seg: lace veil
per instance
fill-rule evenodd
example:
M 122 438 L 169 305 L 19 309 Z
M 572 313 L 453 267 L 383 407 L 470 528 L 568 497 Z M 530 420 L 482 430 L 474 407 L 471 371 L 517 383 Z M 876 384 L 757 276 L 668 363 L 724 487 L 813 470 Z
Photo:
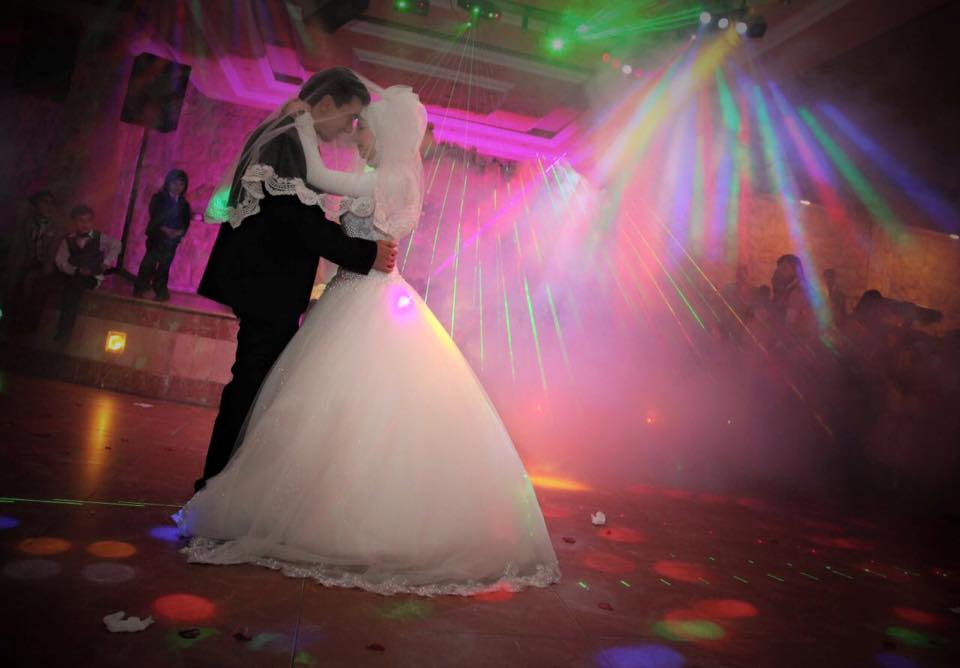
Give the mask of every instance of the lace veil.
M 394 86 L 385 89 L 362 77 L 357 76 L 377 99 L 362 112 L 376 139 L 376 156 L 371 165 L 378 173 L 373 198 L 343 198 L 323 194 L 306 181 L 306 161 L 298 139 L 294 116 L 276 109 L 250 136 L 230 175 L 229 195 L 220 211 L 208 208 L 207 218 L 217 222 L 227 221 L 235 228 L 247 217 L 258 213 L 264 194 L 297 196 L 304 205 L 322 206 L 332 219 L 346 209 L 367 217 L 373 209 L 374 226 L 388 238 L 401 238 L 412 230 L 419 219 L 423 197 L 423 168 L 419 149 L 427 124 L 426 110 L 410 87 Z M 312 105 L 328 93 L 321 85 L 304 101 Z M 358 157 L 353 169 L 364 169 Z M 334 68 L 342 73 L 350 71 Z
M 208 207 L 205 218 L 210 222 L 228 222 L 235 228 L 246 218 L 260 212 L 260 202 L 266 194 L 297 196 L 304 205 L 320 205 L 321 193 L 306 182 L 306 162 L 298 139 L 293 115 L 284 112 L 282 106 L 269 115 L 249 136 L 239 157 L 230 170 Z M 354 73 L 345 68 L 331 68 L 322 72 L 326 76 L 305 96 L 302 90 L 299 98 L 311 106 L 317 103 L 326 95 L 330 94 L 338 79 L 345 76 L 354 77 Z

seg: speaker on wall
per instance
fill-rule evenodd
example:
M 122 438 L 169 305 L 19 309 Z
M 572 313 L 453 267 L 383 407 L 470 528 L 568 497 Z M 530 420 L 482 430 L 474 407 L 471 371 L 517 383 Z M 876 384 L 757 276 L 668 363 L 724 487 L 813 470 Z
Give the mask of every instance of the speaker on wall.
M 14 74 L 14 86 L 16 90 L 55 101 L 64 101 L 67 97 L 83 31 L 80 23 L 72 18 L 41 12 L 29 12 L 24 15 Z
M 367 10 L 369 6 L 369 0 L 306 0 L 300 3 L 305 23 L 320 25 L 325 32 L 332 33 Z
M 171 132 L 177 128 L 180 114 L 191 70 L 188 66 L 147 53 L 141 53 L 134 61 L 121 114 L 122 121 L 162 132 Z

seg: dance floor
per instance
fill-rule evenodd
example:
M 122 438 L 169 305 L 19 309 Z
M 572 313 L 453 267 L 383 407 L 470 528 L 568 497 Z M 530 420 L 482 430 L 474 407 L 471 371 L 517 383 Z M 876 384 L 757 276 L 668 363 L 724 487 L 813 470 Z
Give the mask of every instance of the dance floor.
M 823 498 L 789 499 L 754 493 L 718 495 L 639 484 L 626 490 L 537 477 L 538 491 L 564 574 L 561 584 L 546 590 L 491 593 L 470 598 L 383 597 L 359 591 L 330 589 L 253 566 L 212 567 L 186 564 L 169 516 L 188 497 L 200 465 L 215 412 L 211 409 L 165 402 L 22 376 L 0 375 L 0 584 L 0 665 L 25 667 L 282 666 L 494 666 L 498 668 L 582 666 L 660 668 L 877 666 L 884 668 L 960 666 L 960 591 L 955 524 L 891 511 L 884 499 L 861 501 L 856 511 Z M 108 633 L 102 618 L 118 611 L 156 621 L 140 633 Z M 604 511 L 606 526 L 592 526 L 590 513 Z

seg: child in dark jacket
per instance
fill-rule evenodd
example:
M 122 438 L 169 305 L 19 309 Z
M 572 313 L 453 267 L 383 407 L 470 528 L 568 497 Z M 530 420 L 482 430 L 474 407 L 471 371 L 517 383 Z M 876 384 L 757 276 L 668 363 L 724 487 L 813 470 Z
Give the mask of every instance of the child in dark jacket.
M 141 297 L 147 289 L 152 288 L 158 301 L 167 301 L 170 297 L 168 286 L 169 271 L 177 249 L 190 224 L 191 216 L 190 206 L 184 195 L 188 185 L 188 175 L 182 170 L 173 169 L 166 176 L 163 188 L 153 195 L 149 207 L 150 218 L 146 230 L 146 253 L 141 263 L 134 287 L 134 297 Z

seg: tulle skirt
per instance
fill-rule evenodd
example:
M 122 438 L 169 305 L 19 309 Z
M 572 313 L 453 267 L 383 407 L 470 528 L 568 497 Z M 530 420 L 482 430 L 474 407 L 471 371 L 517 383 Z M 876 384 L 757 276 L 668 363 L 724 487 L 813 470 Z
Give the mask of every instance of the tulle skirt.
M 460 351 L 420 297 L 398 274 L 362 276 L 341 271 L 307 314 L 304 324 L 272 369 L 250 413 L 241 441 L 228 466 L 174 516 L 183 534 L 195 537 L 185 550 L 191 561 L 216 564 L 257 563 L 296 577 L 310 577 L 326 585 L 357 587 L 380 593 L 451 594 L 468 595 L 490 589 L 548 585 L 559 580 L 559 568 L 532 485 L 500 417 Z

